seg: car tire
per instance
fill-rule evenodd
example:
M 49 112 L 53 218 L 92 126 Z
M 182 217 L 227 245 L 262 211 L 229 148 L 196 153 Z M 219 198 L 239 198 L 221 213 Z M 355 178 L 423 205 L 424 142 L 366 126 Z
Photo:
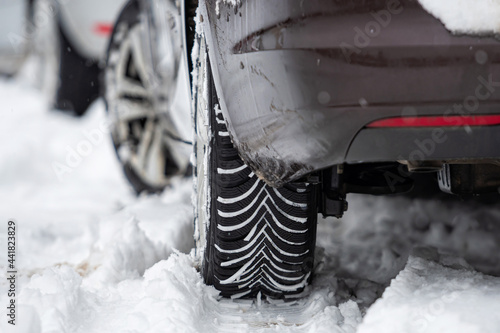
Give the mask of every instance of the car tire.
M 140 19 L 140 9 L 138 1 L 129 1 L 120 14 L 114 28 L 107 51 L 107 60 L 103 78 L 103 94 L 108 114 L 111 135 L 117 156 L 127 179 L 137 194 L 142 192 L 153 193 L 162 191 L 170 182 L 173 176 L 192 175 L 188 158 L 192 143 L 184 141 L 171 133 L 178 133 L 177 129 L 165 114 L 156 110 L 152 89 L 153 84 L 161 85 L 160 80 L 148 66 L 144 61 L 146 57 L 137 43 L 140 37 L 139 32 L 143 23 Z M 188 153 L 184 155 L 178 153 L 185 147 Z
M 59 73 L 60 82 L 56 93 L 54 107 L 61 110 L 73 113 L 77 116 L 83 116 L 90 105 L 99 95 L 100 90 L 99 85 L 99 81 L 100 69 L 97 60 L 89 59 L 79 53 L 66 35 L 60 23 L 58 25 L 58 34 L 60 58 Z
M 34 61 L 34 85 L 46 96 L 51 107 L 80 116 L 84 114 L 88 107 L 99 95 L 99 80 L 100 70 L 97 62 L 81 55 L 67 37 L 61 24 L 57 2 L 53 0 L 34 0 L 31 4 L 29 18 L 31 26 L 34 30 L 32 49 Z
M 313 270 L 317 220 L 316 187 L 311 184 L 289 184 L 279 188 L 273 188 L 257 177 L 241 159 L 230 138 L 223 115 L 218 106 L 218 98 L 212 77 L 204 40 L 199 39 L 199 56 L 196 66 L 198 74 L 194 102 L 196 138 L 195 148 L 197 163 L 195 172 L 197 199 L 195 214 L 197 249 L 202 261 L 201 270 L 205 282 L 220 291 L 223 297 L 240 298 L 266 297 L 281 298 L 300 294 L 311 279 Z

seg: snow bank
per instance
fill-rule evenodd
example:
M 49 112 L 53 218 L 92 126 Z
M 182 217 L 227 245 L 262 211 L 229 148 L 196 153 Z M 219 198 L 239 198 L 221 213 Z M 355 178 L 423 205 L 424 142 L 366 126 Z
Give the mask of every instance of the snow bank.
M 418 0 L 427 11 L 442 21 L 446 28 L 456 33 L 483 34 L 500 33 L 500 0 Z
M 405 268 L 391 283 L 382 296 L 368 311 L 358 331 L 359 333 L 376 332 L 405 332 L 409 333 L 426 332 L 497 332 L 500 325 L 500 280 L 474 271 L 463 265 L 463 261 L 444 256 L 440 258 L 437 252 L 426 251 L 418 256 L 411 256 Z
M 34 275 L 19 296 L 19 301 L 32 317 L 33 326 L 21 332 L 162 332 L 199 332 L 204 329 L 199 319 L 203 317 L 207 303 L 215 305 L 217 292 L 212 288 L 204 285 L 189 256 L 182 254 L 174 254 L 166 260 L 161 261 L 146 271 L 143 279 L 129 279 L 108 287 L 93 290 L 82 282 L 82 277 L 69 266 L 53 267 Z M 23 322 L 29 318 L 22 318 Z
M 146 270 L 158 262 L 169 257 L 173 250 L 179 250 L 188 253 L 193 245 L 193 221 L 192 208 L 189 203 L 191 192 L 191 180 L 173 180 L 172 191 L 177 194 L 172 197 L 170 190 L 160 197 L 154 196 L 141 198 L 135 203 L 101 221 L 97 239 L 92 248 L 89 257 L 78 265 L 79 273 L 87 277 L 83 283 L 95 289 L 129 279 L 136 279 L 142 277 Z

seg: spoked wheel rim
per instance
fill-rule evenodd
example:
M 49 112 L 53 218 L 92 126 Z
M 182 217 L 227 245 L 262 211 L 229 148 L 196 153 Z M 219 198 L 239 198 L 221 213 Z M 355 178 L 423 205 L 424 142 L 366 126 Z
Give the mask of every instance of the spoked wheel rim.
M 136 191 L 145 190 L 151 192 L 158 192 L 168 185 L 172 176 L 180 173 L 181 169 L 175 157 L 171 155 L 168 143 L 165 139 L 164 123 L 165 119 L 159 113 L 155 106 L 154 90 L 158 84 L 158 78 L 154 76 L 153 71 L 148 70 L 148 64 L 144 54 L 144 27 L 138 19 L 134 24 L 127 25 L 126 23 L 118 24 L 114 42 L 119 44 L 118 48 L 109 52 L 108 64 L 105 75 L 106 85 L 106 99 L 111 121 L 110 126 L 112 137 L 119 159 L 124 167 L 125 172 L 130 181 L 139 181 L 141 186 L 135 185 Z M 169 89 L 173 87 L 165 87 Z

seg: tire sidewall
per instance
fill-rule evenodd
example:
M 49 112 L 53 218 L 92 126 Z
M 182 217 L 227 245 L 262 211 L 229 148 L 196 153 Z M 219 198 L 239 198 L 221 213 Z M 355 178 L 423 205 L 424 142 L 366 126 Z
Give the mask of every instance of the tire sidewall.
M 196 43 L 198 50 L 197 59 L 195 59 L 196 81 L 193 91 L 193 106 L 194 142 L 194 149 L 196 161 L 196 165 L 194 169 L 194 183 L 195 197 L 194 202 L 195 228 L 195 232 L 194 236 L 197 256 L 202 268 L 203 276 L 207 271 L 205 268 L 207 254 L 207 237 L 210 220 L 211 202 L 210 183 L 211 179 L 210 172 L 210 158 L 211 150 L 210 143 L 212 136 L 209 115 L 208 94 L 209 74 L 206 45 L 203 36 L 198 36 Z

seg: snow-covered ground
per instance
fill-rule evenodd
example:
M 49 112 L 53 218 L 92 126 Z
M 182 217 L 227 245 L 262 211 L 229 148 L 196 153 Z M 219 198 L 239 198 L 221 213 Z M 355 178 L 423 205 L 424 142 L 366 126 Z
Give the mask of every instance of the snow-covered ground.
M 492 276 L 500 274 L 500 207 L 476 203 L 413 200 L 403 197 L 350 196 L 350 211 L 342 221 L 319 219 L 317 258 L 314 283 L 301 298 L 287 302 L 267 300 L 245 301 L 219 300 L 216 290 L 202 283 L 193 254 L 191 192 L 191 179 L 179 179 L 161 195 L 135 197 L 123 177 L 106 130 L 104 107 L 101 101 L 96 102 L 84 118 L 76 119 L 48 109 L 42 97 L 19 81 L 0 81 L 0 306 L 2 310 L 0 332 L 238 332 L 242 331 L 317 332 L 500 332 L 500 278 Z M 17 268 L 16 327 L 7 324 L 8 290 L 6 244 L 7 222 L 13 218 L 17 226 Z

